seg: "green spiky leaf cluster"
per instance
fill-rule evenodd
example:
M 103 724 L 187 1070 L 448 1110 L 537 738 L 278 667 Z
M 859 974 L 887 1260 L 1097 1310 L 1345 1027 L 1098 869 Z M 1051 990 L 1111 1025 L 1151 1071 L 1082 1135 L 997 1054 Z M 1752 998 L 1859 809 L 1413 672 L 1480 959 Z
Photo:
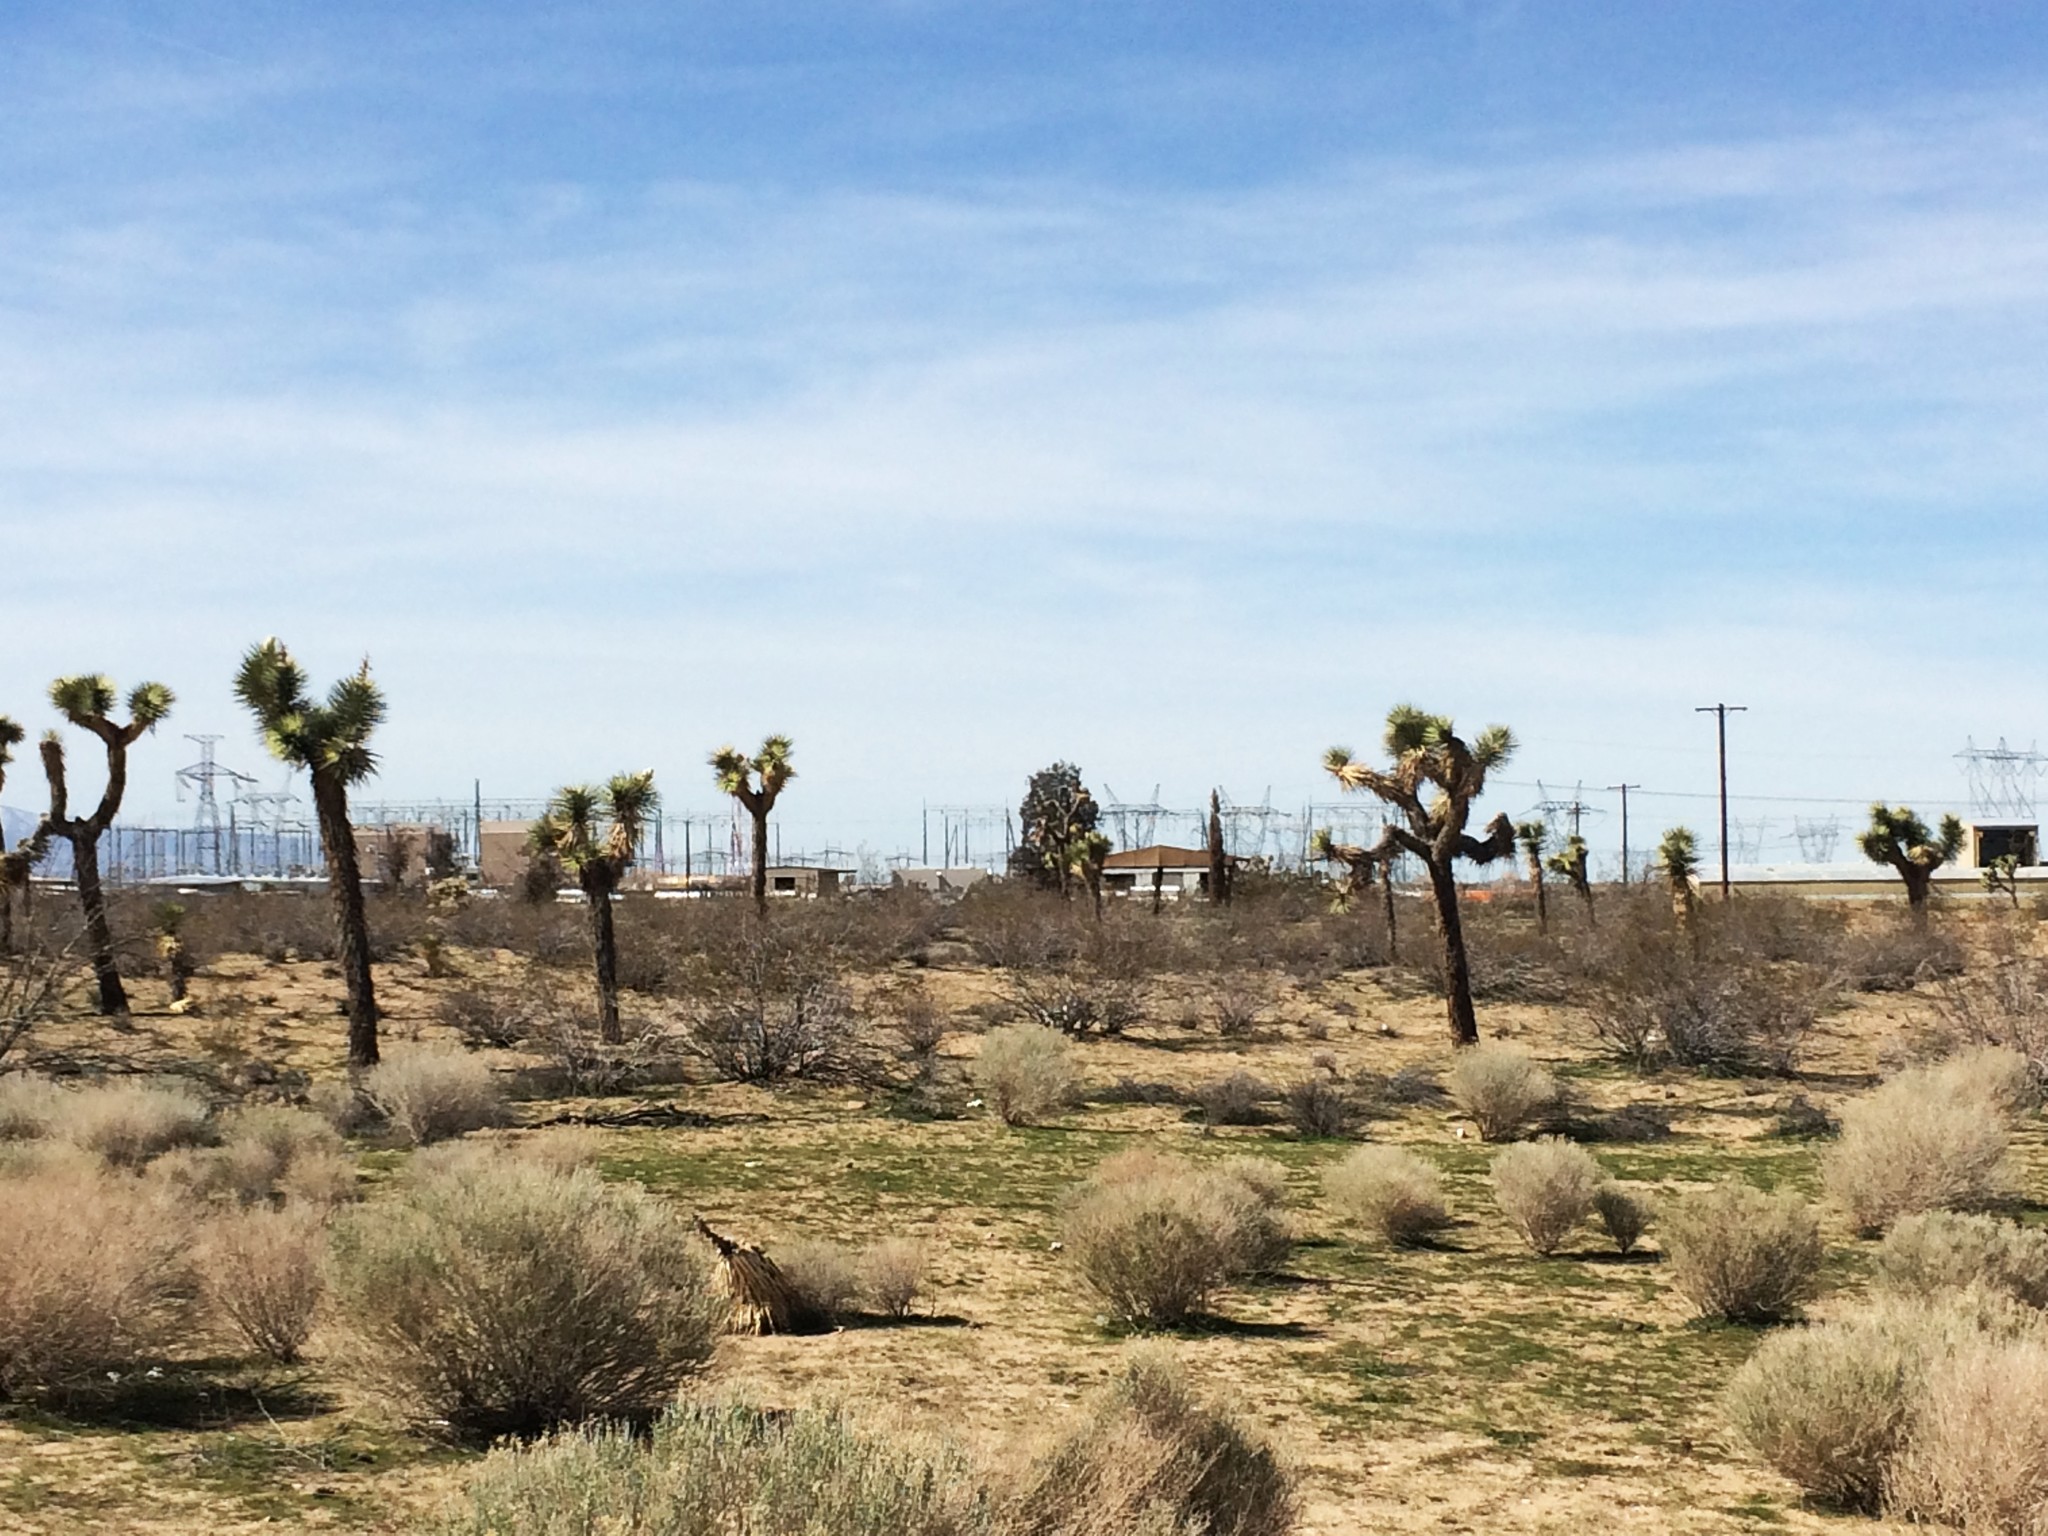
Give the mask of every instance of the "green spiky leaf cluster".
M 1541 861 L 1549 836 L 1549 829 L 1546 822 L 1539 820 L 1528 820 L 1516 824 L 1514 829 L 1516 840 L 1532 864 Z
M 1571 834 L 1559 853 L 1551 854 L 1545 862 L 1548 869 L 1577 883 L 1583 881 L 1589 852 L 1588 846 L 1583 837 L 1577 834 Z
M 645 832 L 660 808 L 652 769 L 637 773 L 614 775 L 604 786 L 578 785 L 560 788 L 545 812 L 530 831 L 529 844 L 536 851 L 550 854 L 579 879 L 588 871 L 604 874 L 614 884 L 631 865 Z
M 792 762 L 793 744 L 788 735 L 776 734 L 766 738 L 757 752 L 750 757 L 732 745 L 724 745 L 712 753 L 709 760 L 719 792 L 739 799 L 750 810 L 771 806 L 782 790 L 796 775 Z
M 1659 867 L 1673 884 L 1689 881 L 1698 872 L 1697 840 L 1691 829 L 1681 825 L 1668 829 L 1657 847 L 1656 858 Z
M 72 725 L 102 734 L 111 726 L 110 716 L 116 704 L 117 692 L 112 680 L 101 674 L 68 676 L 53 681 L 48 692 L 52 704 Z M 131 742 L 166 718 L 176 700 L 172 690 L 162 683 L 145 682 L 131 689 L 127 697 L 131 723 L 121 732 Z
M 1870 826 L 1858 838 L 1860 848 L 1872 862 L 1895 866 L 1905 863 L 1929 872 L 1951 862 L 1961 850 L 1965 833 L 1960 819 L 1952 814 L 1944 815 L 1936 832 L 1908 807 L 1891 808 L 1882 802 L 1872 804 Z
M 274 636 L 248 651 L 233 683 L 236 696 L 255 717 L 268 750 L 275 758 L 316 773 L 327 773 L 344 785 L 358 784 L 376 771 L 377 759 L 368 742 L 385 717 L 386 705 L 365 658 L 358 671 L 337 681 L 319 703 L 310 698 L 306 673 Z

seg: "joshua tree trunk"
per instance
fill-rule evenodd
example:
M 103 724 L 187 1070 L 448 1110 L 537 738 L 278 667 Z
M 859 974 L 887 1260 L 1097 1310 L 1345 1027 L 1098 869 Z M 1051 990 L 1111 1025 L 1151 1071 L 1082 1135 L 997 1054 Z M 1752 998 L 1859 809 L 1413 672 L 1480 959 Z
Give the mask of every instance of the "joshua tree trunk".
M 596 974 L 601 1039 L 607 1044 L 619 1044 L 622 1039 L 619 1009 L 613 903 L 609 887 L 600 880 L 588 880 L 583 883 L 589 914 Z M 588 872 L 597 873 L 593 865 Z
M 1548 926 L 1546 885 L 1540 857 L 1531 858 L 1531 875 L 1534 885 L 1535 901 L 1540 933 L 1546 935 Z
M 1908 860 L 1898 866 L 1906 888 L 1912 922 L 1917 930 L 1925 931 L 1929 922 L 1929 898 L 1933 871 Z
M 768 810 L 764 805 L 752 811 L 753 831 L 753 895 L 758 915 L 765 917 L 768 911 L 767 882 Z
M 98 835 L 81 832 L 71 835 L 75 881 L 86 926 L 86 936 L 98 992 L 98 1011 L 124 1028 L 129 1012 L 129 1003 L 116 961 L 97 855 Z
M 1448 1018 L 1454 1046 L 1476 1045 L 1479 1038 L 1471 989 L 1469 962 L 1463 938 L 1457 881 L 1451 867 L 1431 861 L 1429 870 L 1442 947 L 1443 981 Z
M 1151 911 L 1154 915 L 1161 913 L 1163 901 L 1163 869 L 1155 868 L 1152 878 L 1151 891 Z
M 351 1070 L 365 1069 L 379 1063 L 378 1020 L 370 961 L 370 948 L 357 852 L 348 813 L 346 787 L 318 769 L 311 776 L 316 810 L 328 873 L 328 882 L 337 939 L 339 963 L 346 990 L 349 1021 L 348 1059 Z
M 1582 879 L 1577 884 L 1579 894 L 1584 905 L 1589 928 L 1597 928 L 1597 921 L 1595 913 L 1594 899 L 1590 884 Z
M 1392 865 L 1390 860 L 1379 869 L 1384 922 L 1386 930 L 1389 961 L 1398 961 L 1398 938 L 1395 896 L 1392 880 Z

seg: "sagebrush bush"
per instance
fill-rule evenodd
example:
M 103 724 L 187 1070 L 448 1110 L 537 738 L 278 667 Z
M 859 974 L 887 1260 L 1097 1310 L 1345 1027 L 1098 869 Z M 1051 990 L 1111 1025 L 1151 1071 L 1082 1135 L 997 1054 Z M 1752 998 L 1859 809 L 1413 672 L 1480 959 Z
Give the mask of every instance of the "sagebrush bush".
M 607 1424 L 564 1431 L 534 1444 L 494 1449 L 469 1480 L 466 1507 L 440 1529 L 451 1536 L 729 1536 L 993 1536 L 994 1500 L 962 1453 L 945 1442 L 869 1430 L 843 1411 L 816 1407 L 770 1410 L 728 1400 L 678 1403 L 657 1419 L 650 1436 Z
M 1344 1217 L 1362 1224 L 1395 1246 L 1414 1246 L 1426 1243 L 1451 1223 L 1439 1171 L 1413 1152 L 1392 1146 L 1370 1145 L 1359 1147 L 1326 1171 L 1323 1182 L 1332 1204 Z
M 261 1206 L 222 1213 L 209 1222 L 199 1245 L 200 1268 L 207 1297 L 252 1347 L 278 1362 L 296 1361 L 310 1333 L 325 1289 L 324 1268 L 326 1240 L 321 1211 L 312 1207 L 273 1209 Z
M 856 1255 L 844 1245 L 825 1239 L 808 1238 L 777 1245 L 770 1256 L 790 1285 L 804 1311 L 824 1323 L 834 1322 L 849 1310 L 860 1288 Z
M 1614 1241 L 1620 1254 L 1626 1255 L 1631 1253 L 1651 1221 L 1652 1210 L 1645 1198 L 1612 1182 L 1600 1186 L 1593 1198 L 1593 1207 L 1609 1237 Z
M 1815 1293 L 1824 1252 L 1817 1216 L 1807 1204 L 1791 1193 L 1772 1195 L 1745 1183 L 1729 1182 L 1677 1202 L 1661 1221 L 1662 1240 L 1675 1287 L 1705 1316 L 1737 1322 L 1764 1323 L 1788 1319 Z
M 354 1135 L 372 1125 L 378 1117 L 378 1111 L 354 1084 L 346 1081 L 325 1080 L 311 1083 L 305 1094 L 308 1109 L 324 1118 L 338 1134 L 345 1136 Z
M 324 1118 L 310 1111 L 278 1107 L 260 1107 L 237 1110 L 220 1121 L 221 1145 L 217 1153 L 226 1190 L 245 1202 L 266 1201 L 278 1195 L 294 1167 L 307 1160 L 330 1159 L 342 1154 L 342 1140 Z
M 348 1203 L 360 1198 L 361 1190 L 358 1165 L 354 1157 L 342 1151 L 311 1151 L 297 1155 L 279 1180 L 278 1192 L 287 1202 L 318 1206 L 330 1206 Z
M 37 1139 L 49 1135 L 55 1124 L 64 1091 L 48 1077 L 35 1072 L 11 1072 L 0 1076 L 0 1141 Z
M 1326 1073 L 1316 1072 L 1295 1081 L 1283 1092 L 1283 1101 L 1289 1121 L 1300 1136 L 1316 1138 L 1338 1138 L 1347 1134 L 1356 1118 L 1356 1108 L 1344 1085 Z
M 1842 1135 L 1823 1157 L 1823 1178 L 1829 1194 L 1843 1207 L 1860 1236 L 1877 1236 L 1901 1217 L 1928 1210 L 1984 1210 L 2010 1202 L 2016 1191 L 2009 1153 L 2013 1055 L 1989 1050 L 1968 1053 L 1934 1067 L 1909 1070 L 1841 1108 Z
M 1234 1192 L 1239 1205 L 1238 1221 L 1242 1268 L 1247 1272 L 1267 1272 L 1280 1265 L 1292 1248 L 1292 1231 L 1285 1212 L 1287 1200 L 1286 1167 L 1271 1159 L 1240 1155 L 1225 1158 L 1204 1171 L 1204 1176 L 1220 1180 Z
M 654 1411 L 708 1358 L 725 1309 L 704 1248 L 670 1208 L 636 1188 L 605 1183 L 589 1170 L 564 1171 L 503 1155 L 467 1159 L 424 1173 L 392 1197 L 358 1207 L 336 1219 L 333 1269 L 336 1300 L 365 1371 L 404 1409 L 472 1434 L 518 1433 L 594 1416 L 641 1417 Z
M 1903 1217 L 1890 1228 L 1878 1253 L 1874 1280 L 1880 1289 L 1907 1297 L 1929 1298 L 1978 1285 L 2036 1308 L 2048 1307 L 2048 1233 L 1989 1215 L 1932 1211 Z
M 1930 1366 L 1979 1336 L 1985 1320 L 1971 1308 L 1892 1301 L 1813 1327 L 1776 1333 L 1765 1340 L 1730 1380 L 1723 1402 L 1736 1433 L 1762 1458 L 1811 1495 L 1844 1507 L 1872 1513 L 1878 1507 L 1892 1463 L 1909 1429 Z
M 1606 1177 L 1597 1162 L 1585 1149 L 1563 1138 L 1545 1137 L 1506 1148 L 1492 1160 L 1491 1179 L 1497 1204 L 1536 1253 L 1548 1257 L 1593 1210 L 1595 1198 Z
M 63 1092 L 58 1105 L 53 1133 L 121 1168 L 138 1168 L 159 1155 L 175 1148 L 204 1145 L 216 1134 L 205 1103 L 194 1091 L 177 1083 L 109 1082 Z
M 1063 1223 L 1064 1249 L 1081 1277 L 1118 1321 L 1133 1325 L 1173 1325 L 1204 1309 L 1218 1288 L 1246 1270 L 1259 1240 L 1245 1225 L 1256 1209 L 1249 1188 L 1236 1178 L 1201 1171 L 1184 1161 L 1141 1152 L 1110 1159 L 1069 1203 Z
M 1292 1476 L 1270 1448 L 1226 1410 L 1198 1398 L 1173 1355 L 1158 1346 L 1140 1346 L 1129 1351 L 1114 1378 L 1085 1408 L 1082 1421 L 1035 1466 L 1005 1525 L 1019 1536 L 1110 1536 L 1114 1533 L 1202 1533 L 1206 1536 L 1280 1536 L 1294 1527 L 1297 1505 Z
M 118 1377 L 160 1360 L 189 1333 L 194 1293 L 191 1259 L 194 1225 L 188 1206 L 165 1184 L 113 1174 L 93 1162 L 63 1158 L 0 1179 L 0 1366 L 0 1399 L 102 1385 L 109 1372 Z
M 883 1316 L 906 1318 L 924 1291 L 928 1254 L 924 1244 L 908 1238 L 884 1239 L 863 1249 L 857 1261 L 858 1293 L 864 1304 Z
M 1894 1515 L 1953 1528 L 1970 1536 L 2037 1536 L 2048 1527 L 2048 1340 L 2036 1332 L 2014 1337 L 1980 1336 L 1929 1365 L 1904 1446 L 1891 1472 L 1888 1503 Z
M 1554 1076 L 1518 1047 L 1505 1044 L 1482 1044 L 1460 1052 L 1445 1083 L 1452 1100 L 1474 1122 L 1483 1140 L 1494 1142 L 1513 1140 L 1549 1114 L 1557 1103 L 1559 1090 Z
M 1265 1106 L 1277 1096 L 1271 1085 L 1243 1069 L 1239 1069 L 1198 1089 L 1197 1098 L 1207 1124 L 1237 1126 L 1262 1124 L 1271 1117 Z
M 1038 1024 L 1023 1023 L 992 1028 L 983 1037 L 971 1071 L 975 1084 L 992 1111 L 1008 1125 L 1029 1125 L 1069 1103 L 1078 1083 L 1071 1043 L 1058 1032 Z
M 488 1065 L 478 1057 L 455 1051 L 420 1050 L 388 1058 L 363 1075 L 363 1092 L 409 1145 L 420 1146 L 504 1123 L 507 1116 L 503 1095 Z

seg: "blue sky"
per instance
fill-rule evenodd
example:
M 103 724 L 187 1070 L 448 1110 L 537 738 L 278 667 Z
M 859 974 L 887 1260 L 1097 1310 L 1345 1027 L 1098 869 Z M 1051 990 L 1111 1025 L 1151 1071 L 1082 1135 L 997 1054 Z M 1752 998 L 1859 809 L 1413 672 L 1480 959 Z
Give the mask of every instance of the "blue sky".
M 225 687 L 240 649 L 275 631 L 325 677 L 367 652 L 392 697 L 380 794 L 537 796 L 563 780 L 653 764 L 678 810 L 716 806 L 699 764 L 717 742 L 790 731 L 803 776 L 785 804 L 791 844 L 911 845 L 920 802 L 1013 803 L 1030 769 L 1064 756 L 1128 797 L 1328 800 L 1316 762 L 1333 741 L 1364 747 L 1396 700 L 1514 726 L 1525 743 L 1496 801 L 1522 812 L 1536 782 L 1710 790 L 1713 732 L 1693 705 L 1736 701 L 1735 783 L 1775 828 L 1876 796 L 1960 801 L 1963 739 L 2031 741 L 2048 715 L 2038 603 L 2048 439 L 2048 17 L 2026 4 L 1296 4 L 259 5 L 21 4 L 0 11 L 1 708 L 42 726 L 47 678 L 83 668 L 170 681 L 184 702 L 135 763 L 134 809 L 170 820 L 183 730 L 225 733 L 224 759 L 269 775 Z M 1642 821 L 1708 820 L 1701 800 L 1645 800 Z

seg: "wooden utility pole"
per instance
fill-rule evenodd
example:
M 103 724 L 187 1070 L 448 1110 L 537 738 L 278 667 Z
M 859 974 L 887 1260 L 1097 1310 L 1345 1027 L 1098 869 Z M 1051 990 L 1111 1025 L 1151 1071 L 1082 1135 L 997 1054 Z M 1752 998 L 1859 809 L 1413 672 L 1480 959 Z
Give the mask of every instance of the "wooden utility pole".
M 1629 830 L 1628 793 L 1630 789 L 1640 789 L 1640 784 L 1632 785 L 1624 782 L 1607 788 L 1610 792 L 1618 791 L 1620 795 L 1621 837 L 1621 882 L 1626 885 L 1632 882 L 1629 860 Z
M 1719 775 L 1719 816 L 1721 891 L 1724 901 L 1729 898 L 1731 892 L 1728 828 L 1729 824 L 1728 809 L 1726 736 L 1726 716 L 1732 712 L 1746 712 L 1746 706 L 1732 706 L 1722 702 L 1711 706 L 1696 707 L 1695 713 L 1716 713 Z

